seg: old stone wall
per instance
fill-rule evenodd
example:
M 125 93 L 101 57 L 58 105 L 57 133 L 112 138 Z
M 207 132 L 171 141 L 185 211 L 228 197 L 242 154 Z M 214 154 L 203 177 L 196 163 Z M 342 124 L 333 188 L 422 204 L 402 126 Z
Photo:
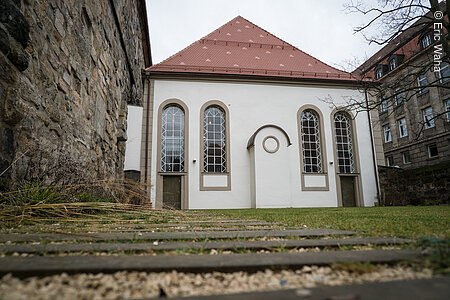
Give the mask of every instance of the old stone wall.
M 127 103 L 141 104 L 143 95 L 143 85 L 141 75 L 144 63 L 141 24 L 138 13 L 138 0 L 104 0 L 100 1 L 80 0 L 74 1 L 52 0 L 0 0 L 0 175 L 0 190 L 12 188 L 23 180 L 39 180 L 47 184 L 65 184 L 121 177 L 125 153 Z
M 400 205 L 427 205 L 450 204 L 450 161 L 415 169 L 404 169 L 379 166 L 379 171 L 381 191 L 380 204 L 385 206 Z

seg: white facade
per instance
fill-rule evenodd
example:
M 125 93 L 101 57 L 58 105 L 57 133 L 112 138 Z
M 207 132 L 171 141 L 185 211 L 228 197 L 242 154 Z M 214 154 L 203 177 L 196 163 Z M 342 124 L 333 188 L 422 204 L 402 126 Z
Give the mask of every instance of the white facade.
M 127 137 L 125 158 L 124 167 L 124 171 L 130 170 L 134 170 L 139 171 L 140 169 L 141 137 L 142 122 L 143 112 L 143 108 L 138 106 L 128 105 L 127 126 Z
M 333 207 L 342 206 L 339 178 L 336 169 L 332 115 L 334 110 L 322 100 L 331 97 L 338 102 L 347 97 L 360 98 L 365 96 L 356 89 L 347 88 L 340 86 L 292 83 L 287 84 L 277 83 L 222 81 L 203 81 L 164 79 L 154 79 L 150 99 L 152 109 L 151 126 L 151 163 L 148 167 L 150 176 L 150 198 L 154 207 L 158 208 L 162 205 L 163 173 L 159 171 L 160 150 L 158 146 L 160 142 L 159 126 L 161 110 L 173 99 L 184 104 L 188 111 L 186 115 L 188 127 L 186 132 L 185 167 L 181 187 L 184 201 L 180 207 L 189 209 L 226 208 L 284 207 Z M 203 174 L 200 169 L 203 152 L 201 141 L 203 116 L 201 114 L 202 105 L 211 100 L 219 101 L 228 109 L 229 137 L 227 150 L 230 160 L 228 174 Z M 355 160 L 358 169 L 355 175 L 355 190 L 358 206 L 373 206 L 377 199 L 377 192 L 369 121 L 366 114 L 358 114 L 354 120 L 354 141 Z M 299 137 L 299 109 L 305 105 L 313 105 L 322 115 L 323 150 L 322 162 L 326 170 L 325 174 L 304 174 L 303 181 Z M 254 138 L 253 146 L 247 148 L 250 137 L 261 127 L 270 124 L 280 127 L 267 126 L 259 131 Z M 127 163 L 141 156 L 131 150 L 132 154 L 128 158 Z M 224 189 L 228 184 L 230 179 L 230 189 Z

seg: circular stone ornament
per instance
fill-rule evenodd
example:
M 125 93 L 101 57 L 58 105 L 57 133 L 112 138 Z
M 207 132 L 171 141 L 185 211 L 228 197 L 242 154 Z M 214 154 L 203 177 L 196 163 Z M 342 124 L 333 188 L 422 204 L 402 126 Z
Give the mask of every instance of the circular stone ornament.
M 276 153 L 279 149 L 280 144 L 278 139 L 274 136 L 269 136 L 265 137 L 262 143 L 264 150 L 269 153 Z

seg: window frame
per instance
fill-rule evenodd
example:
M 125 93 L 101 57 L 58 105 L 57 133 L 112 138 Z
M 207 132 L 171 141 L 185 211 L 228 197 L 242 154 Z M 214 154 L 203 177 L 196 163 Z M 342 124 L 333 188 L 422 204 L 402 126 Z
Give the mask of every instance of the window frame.
M 421 49 L 423 49 L 428 48 L 432 43 L 433 45 L 433 39 L 429 30 L 428 32 L 424 33 L 420 39 L 420 43 Z
M 299 147 L 300 165 L 301 187 L 301 191 L 329 191 L 329 185 L 328 170 L 326 145 L 325 141 L 324 128 L 324 121 L 322 112 L 319 108 L 315 106 L 310 104 L 302 105 L 297 112 L 297 126 Z M 317 119 L 318 123 L 318 128 L 320 147 L 320 152 L 322 164 L 322 173 L 306 173 L 305 170 L 303 152 L 303 148 L 302 123 L 301 121 L 302 113 L 306 111 L 312 111 Z M 305 181 L 305 176 L 325 176 L 325 186 L 320 187 L 316 187 L 306 186 Z
M 199 187 L 200 191 L 231 191 L 231 158 L 230 135 L 230 113 L 228 107 L 222 102 L 218 100 L 210 100 L 203 104 L 200 109 L 199 120 L 199 172 L 200 182 Z M 227 149 L 225 154 L 226 160 L 226 172 L 221 173 L 211 172 L 204 172 L 204 147 L 205 143 L 204 128 L 204 119 L 205 111 L 211 107 L 217 107 L 221 109 L 225 116 L 225 149 Z M 227 180 L 227 186 L 204 186 L 204 176 L 226 176 Z
M 443 100 L 445 101 L 444 106 L 446 112 L 446 116 L 447 122 L 450 122 L 450 99 L 445 99 L 447 100 Z
M 384 143 L 387 143 L 392 142 L 392 134 L 390 126 L 390 124 L 385 124 L 384 126 L 383 124 L 384 141 Z M 388 132 L 388 136 L 387 134 Z
M 155 200 L 155 207 L 158 209 L 163 207 L 163 182 L 164 176 L 181 176 L 181 209 L 189 209 L 189 195 L 188 191 L 189 181 L 189 166 L 190 168 L 189 159 L 189 108 L 182 100 L 175 98 L 170 98 L 159 103 L 157 114 L 157 144 L 156 155 L 157 159 L 155 160 L 156 166 L 156 179 L 154 183 L 156 191 Z M 179 173 L 173 172 L 160 172 L 161 168 L 161 153 L 162 113 L 164 108 L 171 105 L 177 105 L 183 109 L 185 118 L 184 119 L 184 128 L 185 132 L 184 137 L 185 154 L 184 161 L 185 159 L 184 172 Z M 153 98 L 152 99 L 149 104 L 152 105 Z M 150 97 L 154 97 L 151 93 Z M 152 172 L 154 171 L 148 170 Z
M 404 93 L 402 93 L 400 88 L 396 88 L 394 92 L 395 96 L 396 106 L 398 106 L 402 105 L 404 101 L 403 94 Z
M 391 71 L 393 70 L 398 66 L 396 57 L 392 57 L 389 61 L 389 70 Z
M 429 90 L 428 83 L 429 85 L 428 79 L 426 73 L 418 75 L 417 79 L 419 90 L 419 94 L 422 94 L 428 92 Z M 424 81 L 427 83 L 423 85 L 420 83 L 422 82 Z M 423 77 L 423 78 L 420 77 L 424 76 Z
M 345 111 L 340 110 L 334 113 L 332 120 L 333 120 L 334 135 L 335 141 L 337 163 L 336 164 L 338 174 L 353 174 L 358 173 L 357 159 L 356 154 L 357 156 L 355 147 L 357 147 L 356 143 L 355 132 L 353 125 L 353 118 Z M 336 125 L 336 117 L 339 115 L 343 115 L 346 119 L 347 124 L 346 126 L 347 132 L 346 136 L 337 134 L 338 127 Z M 341 145 L 350 145 L 346 147 L 349 149 L 339 149 L 339 137 L 344 137 L 347 141 L 346 143 L 342 142 Z M 342 173 L 341 166 L 340 160 L 349 160 L 349 164 L 345 163 L 342 166 L 344 170 Z M 339 152 L 343 153 L 343 156 L 339 156 Z M 342 127 L 338 128 L 342 131 Z M 338 121 L 341 123 L 343 121 Z M 349 172 L 346 170 L 349 169 Z M 348 156 L 347 158 L 344 156 Z
M 379 79 L 383 77 L 384 76 L 383 71 L 383 70 L 382 66 L 378 66 L 380 67 L 376 68 L 375 73 L 375 79 Z
M 299 119 L 301 136 L 303 167 L 302 172 L 306 174 L 323 174 L 323 168 L 322 141 L 321 143 L 322 138 L 320 122 L 320 118 L 314 110 L 310 109 L 304 109 L 300 114 L 300 121 Z M 311 120 L 304 120 L 304 114 L 309 113 L 313 118 L 312 122 L 314 123 L 312 127 L 305 127 L 304 122 L 311 122 Z M 313 134 L 309 133 L 305 133 L 307 128 L 311 130 L 313 128 L 315 132 Z M 316 163 L 307 163 L 307 159 L 311 160 L 316 160 Z M 306 149 L 306 144 L 309 143 L 312 148 Z M 310 155 L 306 157 L 307 151 L 310 150 Z M 316 154 L 314 157 L 311 152 L 315 152 Z M 317 168 L 317 171 L 313 171 L 314 167 Z M 315 141 L 310 141 L 312 137 Z M 307 169 L 310 167 L 310 170 Z M 306 139 L 305 137 L 309 137 Z
M 412 163 L 412 162 L 409 150 L 401 152 L 402 156 L 403 165 L 404 164 L 408 164 Z M 407 156 L 408 160 L 408 161 L 405 159 Z
M 439 77 L 440 83 L 445 83 L 450 80 L 450 64 L 447 62 L 443 62 L 440 64 Z M 442 70 L 445 69 L 446 69 L 448 73 L 444 78 L 444 76 Z M 443 69 L 442 65 L 444 64 L 446 65 Z M 445 77 L 445 81 L 444 79 Z
M 424 129 L 428 129 L 436 127 L 435 126 L 435 120 L 434 118 L 432 106 L 428 106 L 428 107 L 422 109 L 422 114 L 424 122 Z M 427 119 L 427 115 L 428 116 L 431 115 L 431 118 L 429 119 Z M 427 111 L 429 108 L 430 110 L 430 112 L 428 114 Z M 428 125 L 429 124 L 431 125 Z
M 225 112 L 220 106 L 214 105 L 210 105 L 204 109 L 203 114 L 203 153 L 202 157 L 203 161 L 203 167 L 202 172 L 210 174 L 219 173 L 223 174 L 227 172 L 227 158 L 226 154 L 228 150 L 227 146 L 226 129 L 226 119 Z M 219 153 L 214 153 L 212 156 L 213 160 L 214 160 L 212 164 L 209 163 L 211 156 L 210 151 L 212 150 L 215 152 L 216 148 L 210 149 L 207 143 L 211 141 L 218 143 L 223 144 L 223 147 L 219 148 Z M 207 116 L 207 115 L 211 109 L 211 114 L 213 109 L 218 110 L 220 116 Z M 213 138 L 208 138 L 208 128 L 210 124 L 214 128 L 212 132 L 214 136 Z M 219 124 L 214 123 L 206 124 L 208 117 L 212 117 L 213 120 L 219 119 Z M 216 126 L 223 127 L 218 130 L 220 131 L 215 131 Z M 219 165 L 216 160 L 219 156 L 221 160 Z M 224 137 L 222 138 L 216 139 L 216 135 L 220 135 Z M 213 171 L 209 171 L 210 167 L 214 169 Z M 221 171 L 217 171 L 218 167 Z
M 394 165 L 394 160 L 393 155 L 388 155 L 390 156 L 386 156 L 386 165 L 389 167 L 393 167 Z
M 439 153 L 438 148 L 436 143 L 431 144 L 427 145 L 428 158 L 434 158 L 439 157 Z M 436 155 L 431 156 L 431 147 L 433 147 L 434 146 L 436 150 Z
M 175 103 L 169 103 L 163 107 L 161 114 L 161 126 L 160 139 L 161 149 L 159 158 L 160 162 L 160 167 L 158 171 L 162 173 L 186 173 L 186 143 L 185 145 L 186 137 L 185 119 L 186 117 L 185 110 L 179 105 Z M 180 135 L 176 138 L 175 132 L 177 131 L 174 129 L 164 129 L 168 126 L 164 122 L 165 117 L 164 116 L 165 112 L 171 108 L 175 108 L 179 110 L 182 114 L 182 120 L 179 124 L 183 127 L 179 130 Z M 171 142 L 180 141 L 180 163 L 169 163 L 165 161 L 165 157 L 174 157 L 174 155 L 167 155 L 165 151 L 165 145 L 169 140 L 173 140 Z M 175 165 L 179 164 L 179 169 L 172 168 L 172 170 L 166 168 L 167 165 Z M 172 132 L 171 136 L 166 135 L 167 132 Z M 169 152 L 173 152 L 173 150 Z
M 385 96 L 381 96 L 380 103 L 380 112 L 383 113 L 388 111 L 389 104 L 388 101 Z
M 402 138 L 407 137 L 408 135 L 408 131 L 407 127 L 406 118 L 404 117 L 397 120 L 397 121 L 399 132 L 399 137 Z M 401 129 L 404 128 L 404 130 Z

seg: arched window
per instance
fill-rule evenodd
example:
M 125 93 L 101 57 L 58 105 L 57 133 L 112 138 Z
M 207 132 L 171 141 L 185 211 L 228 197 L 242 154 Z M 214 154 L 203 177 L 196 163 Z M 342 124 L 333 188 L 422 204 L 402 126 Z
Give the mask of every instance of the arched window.
M 323 173 L 322 160 L 322 156 L 320 130 L 319 119 L 316 113 L 312 110 L 308 109 L 301 112 L 300 120 L 301 132 L 302 143 L 303 161 L 303 173 Z
M 165 107 L 162 113 L 161 142 L 161 172 L 184 172 L 185 143 L 184 139 L 185 135 L 185 124 L 184 117 L 185 119 L 184 111 L 178 106 L 174 105 L 170 105 Z
M 225 113 L 222 108 L 215 106 L 211 106 L 205 109 L 203 117 L 203 133 L 204 137 L 203 142 L 203 172 L 210 173 L 227 173 L 226 136 L 226 122 Z
M 342 112 L 337 112 L 334 116 L 335 133 L 336 141 L 336 147 L 338 163 L 338 169 L 339 173 L 355 173 L 355 168 L 353 148 L 352 126 L 350 117 L 346 113 Z

